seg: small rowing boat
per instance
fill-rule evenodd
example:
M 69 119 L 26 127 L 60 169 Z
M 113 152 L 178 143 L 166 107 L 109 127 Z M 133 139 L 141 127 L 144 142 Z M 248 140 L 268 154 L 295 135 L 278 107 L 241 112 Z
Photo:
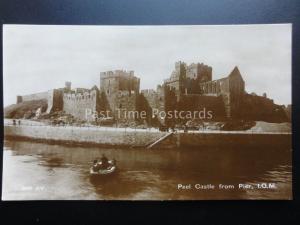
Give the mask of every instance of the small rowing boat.
M 108 166 L 105 168 L 102 167 L 102 162 L 98 162 L 98 163 L 93 165 L 90 169 L 90 175 L 97 175 L 95 176 L 102 175 L 108 175 L 112 174 L 117 171 L 116 170 L 117 168 L 115 163 L 111 160 L 108 161 Z

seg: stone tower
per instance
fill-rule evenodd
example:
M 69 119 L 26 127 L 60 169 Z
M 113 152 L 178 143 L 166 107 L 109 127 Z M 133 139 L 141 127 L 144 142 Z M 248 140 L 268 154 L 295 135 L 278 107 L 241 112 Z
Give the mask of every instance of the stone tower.
M 113 114 L 115 118 L 119 117 L 119 110 L 128 111 L 134 111 L 136 108 L 136 100 L 139 93 L 140 85 L 140 79 L 134 75 L 134 71 L 115 70 L 115 71 L 100 72 L 100 89 L 101 93 L 105 96 L 109 106 L 109 109 Z
M 206 65 L 202 63 L 192 63 L 186 67 L 186 78 L 193 79 L 193 80 L 197 80 L 200 82 L 204 82 L 211 81 L 212 79 L 212 67 Z
M 67 81 L 65 83 L 65 90 L 67 91 L 71 91 L 71 82 Z
M 175 63 L 175 69 L 171 74 L 170 78 L 165 80 L 164 83 L 166 85 L 172 88 L 174 88 L 177 99 L 178 100 L 179 100 L 181 96 L 185 91 L 186 70 L 186 64 L 183 62 L 179 61 Z
M 17 104 L 22 102 L 23 101 L 22 96 L 17 96 Z

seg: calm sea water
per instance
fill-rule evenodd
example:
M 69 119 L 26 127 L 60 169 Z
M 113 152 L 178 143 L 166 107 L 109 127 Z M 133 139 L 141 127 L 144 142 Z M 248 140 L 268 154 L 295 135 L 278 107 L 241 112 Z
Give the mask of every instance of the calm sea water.
M 184 199 L 188 200 L 209 199 L 292 199 L 291 149 L 281 148 L 275 149 L 261 148 L 248 149 L 242 146 L 234 147 L 187 149 L 154 150 L 136 149 L 110 149 L 94 147 L 89 148 L 54 145 L 24 141 L 4 141 L 2 200 L 41 200 L 45 199 L 54 200 L 77 200 L 99 200 L 103 199 L 116 200 L 175 200 Z M 89 174 L 89 168 L 93 159 L 100 157 L 103 152 L 110 158 L 115 158 L 118 163 L 119 171 L 116 175 L 98 179 L 92 179 Z M 195 184 L 202 185 L 214 185 L 215 189 L 196 189 Z M 190 185 L 193 189 L 178 189 L 179 184 Z M 239 188 L 239 184 L 247 184 L 254 188 Z

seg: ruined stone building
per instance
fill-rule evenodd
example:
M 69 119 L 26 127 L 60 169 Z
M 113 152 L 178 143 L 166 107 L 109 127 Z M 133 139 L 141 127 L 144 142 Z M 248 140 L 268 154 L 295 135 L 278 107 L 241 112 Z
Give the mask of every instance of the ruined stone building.
M 150 89 L 140 90 L 140 79 L 131 71 L 116 70 L 114 71 L 100 72 L 100 89 L 96 85 L 90 89 L 80 88 L 72 89 L 71 82 L 66 82 L 65 87 L 51 90 L 46 92 L 23 96 L 17 96 L 17 103 L 33 100 L 46 99 L 48 104 L 46 113 L 51 113 L 57 111 L 63 111 L 81 120 L 91 120 L 86 118 L 86 109 L 98 112 L 103 111 L 109 111 L 112 118 L 119 122 L 125 122 L 134 121 L 139 118 L 125 118 L 123 112 L 138 111 L 147 111 L 147 123 L 153 123 L 152 110 L 160 111 L 179 110 L 192 111 L 205 109 L 214 112 L 214 120 L 240 119 L 259 120 L 267 120 L 271 118 L 276 120 L 281 117 L 280 121 L 285 120 L 282 107 L 273 103 L 273 100 L 268 99 L 266 95 L 260 96 L 246 93 L 245 88 L 245 83 L 237 66 L 226 77 L 215 80 L 212 79 L 212 67 L 206 65 L 202 63 L 193 63 L 189 65 L 180 61 L 175 63 L 175 67 L 169 78 L 164 80 L 163 84 L 158 84 L 156 90 Z M 161 124 L 168 122 L 161 118 L 157 118 Z
M 180 61 L 175 63 L 175 68 L 171 74 L 170 78 L 166 79 L 164 82 L 164 84 L 175 89 L 175 93 L 177 97 L 177 100 L 181 100 L 180 99 L 183 94 L 200 94 L 199 87 L 199 83 L 209 81 L 213 80 L 212 79 L 212 68 L 202 63 L 196 63 L 198 64 L 193 63 L 187 67 L 186 63 Z
M 238 114 L 240 105 L 245 92 L 245 83 L 237 67 L 235 67 L 227 77 L 216 80 L 212 80 L 212 68 L 202 63 L 194 63 L 187 65 L 183 62 L 176 62 L 174 71 L 171 74 L 170 78 L 164 80 L 164 89 L 173 91 L 177 101 L 177 109 L 188 110 L 194 110 L 206 107 L 206 108 L 214 111 L 220 117 L 225 117 L 230 118 L 234 117 Z M 142 92 L 150 103 L 153 102 L 152 96 L 158 95 L 154 98 L 159 98 L 161 91 L 147 90 L 147 92 L 143 91 Z M 164 105 L 168 104 L 164 101 Z M 156 100 L 155 102 L 160 102 Z

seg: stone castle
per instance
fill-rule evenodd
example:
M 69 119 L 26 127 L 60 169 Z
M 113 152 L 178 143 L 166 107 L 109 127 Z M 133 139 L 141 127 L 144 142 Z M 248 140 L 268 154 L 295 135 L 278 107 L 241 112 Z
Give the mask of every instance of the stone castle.
M 140 90 L 140 79 L 131 71 L 116 70 L 114 71 L 100 72 L 100 83 L 99 88 L 95 85 L 91 89 L 79 88 L 72 89 L 71 82 L 66 82 L 65 87 L 51 90 L 46 92 L 23 96 L 17 96 L 17 103 L 34 100 L 47 99 L 48 105 L 46 113 L 52 113 L 58 111 L 62 111 L 80 120 L 87 120 L 86 115 L 86 109 L 90 109 L 97 112 L 104 111 L 109 111 L 111 116 L 116 120 L 124 122 L 128 122 L 128 118 L 117 116 L 120 110 L 129 111 L 146 111 L 150 113 L 154 108 L 159 111 L 178 110 L 200 110 L 204 108 L 213 112 L 215 120 L 241 119 L 266 120 L 274 117 L 276 119 L 280 117 L 281 122 L 285 120 L 282 111 L 282 107 L 273 103 L 273 100 L 267 98 L 265 94 L 261 96 L 246 93 L 245 88 L 245 83 L 237 66 L 226 77 L 216 80 L 212 80 L 212 68 L 202 63 L 193 63 L 189 65 L 180 61 L 175 63 L 175 67 L 169 78 L 164 80 L 163 84 L 157 86 L 156 90 L 152 89 Z M 159 123 L 164 124 L 170 122 L 158 117 Z M 150 124 L 153 119 L 152 116 L 148 116 L 146 121 Z M 138 118 L 132 118 L 134 121 Z

